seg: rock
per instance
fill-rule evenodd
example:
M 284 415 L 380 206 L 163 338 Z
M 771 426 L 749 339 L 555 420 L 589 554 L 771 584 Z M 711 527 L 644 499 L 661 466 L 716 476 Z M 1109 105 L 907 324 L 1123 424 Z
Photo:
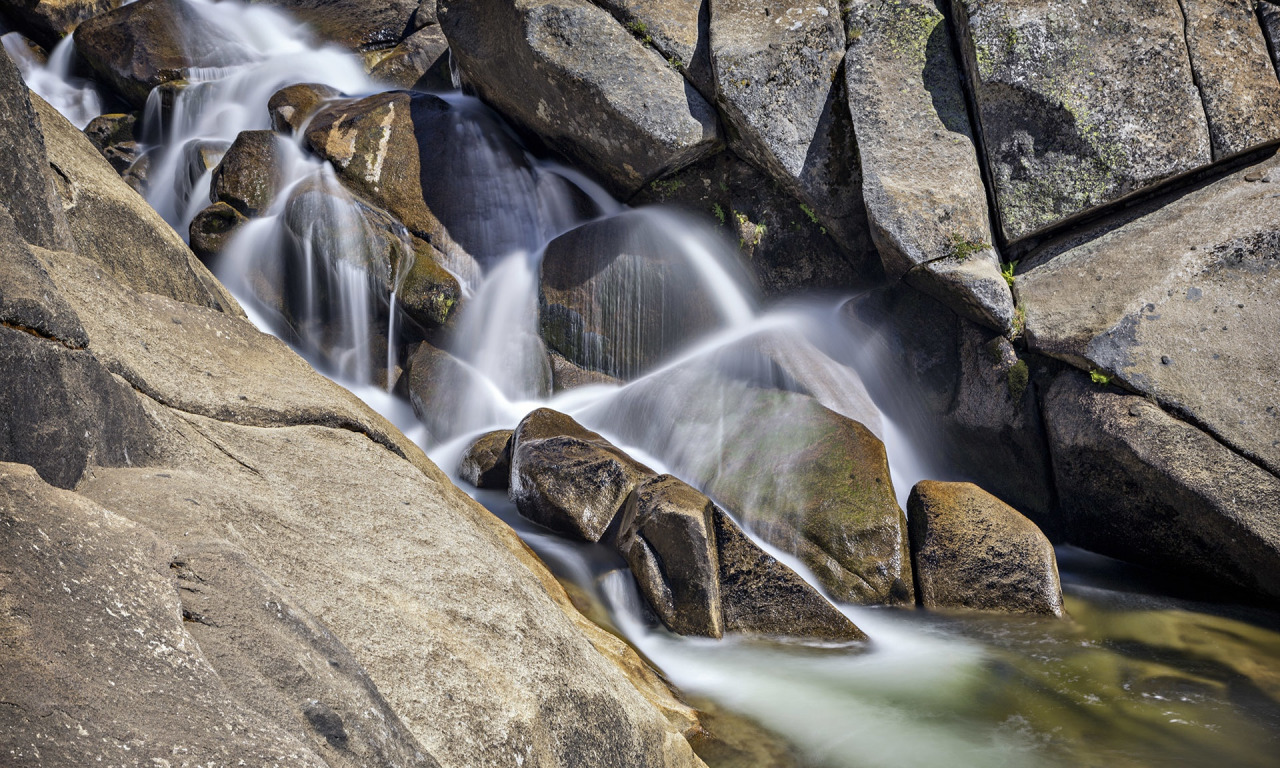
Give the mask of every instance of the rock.
M 839 642 L 866 640 L 865 634 L 790 569 L 752 543 L 722 511 L 715 508 L 712 515 L 719 558 L 719 575 L 724 626 L 727 632 L 808 637 Z
M 462 432 L 476 424 L 492 424 L 500 418 L 498 413 L 492 410 L 493 385 L 484 376 L 452 355 L 425 342 L 417 347 L 407 362 L 406 379 L 410 403 L 429 434 L 432 442 L 441 442 Z
M 273 130 L 242 131 L 226 151 L 218 165 L 213 170 L 210 194 L 211 202 L 225 202 L 247 217 L 258 217 L 270 206 L 281 179 L 282 150 Z
M 115 278 L 133 289 L 173 297 L 177 300 L 239 314 L 239 305 L 199 262 L 181 238 L 138 193 L 125 184 L 84 135 L 38 96 L 31 96 L 42 127 L 55 186 L 77 254 L 92 260 Z
M 1044 401 L 1044 411 L 1068 540 L 1088 549 L 1141 564 L 1181 577 L 1229 584 L 1272 599 L 1280 595 L 1280 479 L 1226 447 L 1205 432 L 1170 416 L 1146 399 L 1090 383 L 1085 375 L 1070 371 L 1056 378 Z
M 583 0 L 458 2 L 447 0 L 438 4 L 440 22 L 465 79 L 487 102 L 573 160 L 601 175 L 614 191 L 628 196 L 656 177 L 713 153 L 721 143 L 714 109 L 659 55 L 646 47 L 608 13 Z
M 916 590 L 921 605 L 926 608 L 960 608 L 1064 616 L 1061 587 L 1053 546 L 1035 525 L 1011 507 L 971 483 L 950 483 L 924 480 L 915 485 L 908 502 L 908 516 Z
M 772 297 L 790 294 L 802 289 L 835 290 L 845 291 L 877 284 L 884 280 L 879 256 L 871 239 L 862 205 L 857 206 L 858 222 L 850 222 L 838 243 L 811 205 L 804 203 L 781 184 L 728 150 L 650 183 L 628 202 L 633 205 L 664 203 L 678 206 L 708 222 L 715 220 L 727 238 L 738 243 L 741 262 L 762 294 Z
M 319 156 L 332 162 L 346 186 L 396 217 L 414 234 L 445 254 L 449 262 L 492 261 L 515 251 L 532 249 L 543 243 L 533 170 L 520 146 L 491 111 L 470 103 L 451 103 L 431 94 L 390 91 L 354 101 L 338 102 L 319 111 L 306 128 L 306 142 Z M 503 210 L 507 213 L 498 225 L 482 211 Z M 452 181 L 447 186 L 436 181 L 446 178 Z
M 413 264 L 406 273 L 397 265 L 402 280 L 396 295 L 399 304 L 412 319 L 428 328 L 443 327 L 451 320 L 462 299 L 462 290 L 457 278 L 443 266 L 446 257 L 429 244 L 419 238 L 412 238 L 414 258 Z
M 0 206 L 0 250 L 6 257 L 0 261 L 0 323 L 9 328 L 26 331 L 36 336 L 55 341 L 69 349 L 83 349 L 88 343 L 87 335 L 76 313 L 69 303 L 58 294 L 50 277 L 41 260 L 36 255 L 37 246 L 29 246 L 22 238 L 8 209 Z
M 121 173 L 121 178 L 127 185 L 141 196 L 146 196 L 152 157 L 152 153 L 148 152 L 141 155 L 131 163 L 129 167 Z
M 553 392 L 559 392 L 584 386 L 599 385 L 607 385 L 618 386 L 624 383 L 620 380 L 598 372 L 589 370 L 576 365 L 555 351 L 550 351 L 549 356 L 551 371 Z
M 1007 333 L 1012 329 L 1013 301 L 999 268 L 999 257 L 993 248 L 987 201 L 947 22 L 931 0 L 863 0 L 852 7 L 847 22 L 852 40 L 845 59 L 845 79 L 861 165 L 863 194 L 872 233 L 888 275 L 895 280 L 906 276 L 919 288 L 980 323 Z
M 449 44 L 439 26 L 430 24 L 405 38 L 399 45 L 377 61 L 369 70 L 369 76 L 398 88 L 418 90 L 431 90 L 446 91 L 452 89 L 452 78 L 449 65 Z
M 670 233 L 671 222 L 642 213 L 626 213 L 584 224 L 547 243 L 540 268 L 539 315 L 541 334 L 547 345 L 578 366 L 628 380 L 647 370 L 679 348 L 724 322 L 710 285 Z
M 1280 474 L 1280 362 L 1274 353 L 1271 329 L 1278 329 L 1275 308 L 1280 298 L 1277 256 L 1280 239 L 1280 202 L 1269 185 L 1249 178 L 1280 180 L 1280 160 L 1275 157 L 1185 193 L 1143 207 L 1077 236 L 1052 243 L 1028 258 L 1032 268 L 1020 275 L 1014 289 L 1025 311 L 1029 348 L 1061 359 L 1085 370 L 1100 369 L 1135 391 L 1152 397 L 1274 473 Z
M 184 758 L 223 763 L 244 762 L 323 767 L 325 761 L 277 724 L 232 696 L 203 652 L 186 631 L 178 592 L 170 574 L 167 547 L 144 528 L 77 495 L 46 486 L 28 466 L 5 464 L 0 465 L 0 549 L 8 610 L 0 619 L 7 647 L 0 663 L 6 706 L 0 716 L 0 746 L 14 765 L 84 764 L 119 755 L 126 746 L 132 759 L 151 762 L 173 757 L 173 744 L 181 743 Z
M 476 439 L 462 455 L 457 469 L 459 477 L 477 488 L 506 490 L 509 484 L 512 430 L 496 430 L 485 434 Z
M 0 0 L 0 10 L 16 21 L 41 44 L 51 48 L 62 38 L 72 33 L 81 22 L 118 7 L 121 0 Z
M 1019 240 L 1211 162 L 1209 132 L 1187 51 L 1183 17 L 1177 0 L 1160 0 L 1140 6 L 1109 0 L 1067 6 L 1047 0 L 1001 0 L 979 3 L 972 0 L 953 0 L 962 54 L 973 97 L 1002 236 L 1009 241 Z
M 138 135 L 138 120 L 139 114 L 135 112 L 128 113 L 113 113 L 100 115 L 92 119 L 84 129 L 84 133 L 98 150 L 105 153 L 109 147 L 137 141 Z
M 1262 30 L 1273 66 L 1280 74 L 1280 6 L 1268 0 L 1259 0 L 1257 7 L 1258 18 L 1261 24 Z
M 0 139 L 11 154 L 9 160 L 0 165 L 0 189 L 5 193 L 1 199 L 10 212 L 21 237 L 32 245 L 58 250 L 70 249 L 72 240 L 60 200 L 48 177 L 46 148 L 27 88 L 18 69 L 6 52 L 0 50 Z
M 272 129 L 285 134 L 296 132 L 305 125 L 307 120 L 328 100 L 337 98 L 341 95 L 337 90 L 322 84 L 307 83 L 288 86 L 273 94 L 268 103 Z
M 303 22 L 322 40 L 338 44 L 354 51 L 363 51 L 394 47 L 411 29 L 411 24 L 419 5 L 418 0 L 388 0 L 384 2 L 370 3 L 359 0 L 251 0 L 256 3 L 281 8 L 290 16 Z
M 75 30 L 76 49 L 103 81 L 125 100 L 138 109 L 144 108 L 151 90 L 162 83 L 182 79 L 184 69 L 196 67 L 225 67 L 249 61 L 248 52 L 203 18 L 197 10 L 182 0 L 139 0 L 87 20 Z
M 841 10 L 836 0 L 807 3 L 778 0 L 762 3 L 745 0 L 711 0 L 710 47 L 720 112 L 730 128 L 731 147 L 797 194 L 841 244 L 855 244 L 863 218 L 855 146 L 841 74 L 846 42 Z
M 746 381 L 708 377 L 703 369 L 680 366 L 631 384 L 613 399 L 607 418 L 610 433 L 658 457 L 728 510 L 733 510 L 751 531 L 774 546 L 798 556 L 835 600 L 868 604 L 913 602 L 909 559 L 904 516 L 895 499 L 883 445 L 867 428 L 822 406 L 813 398 L 793 392 L 761 389 Z
M 709 54 L 709 37 L 708 33 L 710 6 L 701 0 L 591 0 L 597 5 L 609 11 L 629 31 L 644 44 L 653 48 L 686 78 L 709 101 L 714 99 L 715 90 Z
M 189 228 L 190 245 L 195 255 L 203 261 L 209 261 L 221 253 L 232 236 L 248 219 L 242 214 L 226 202 L 217 202 L 201 211 L 193 218 Z
M 673 476 L 664 474 L 644 479 L 627 497 L 620 516 L 614 545 L 627 561 L 638 583 L 641 593 L 653 608 L 664 625 L 677 634 L 718 638 L 723 636 L 717 543 L 711 517 L 717 511 L 710 499 Z
M 1200 92 L 1208 122 L 1214 160 L 1220 161 L 1280 139 L 1280 80 L 1270 58 L 1255 9 L 1267 2 L 1256 0 L 1182 0 L 1181 4 L 1186 20 L 1186 38 L 1192 69 Z
M 584 428 L 571 418 L 546 408 L 540 408 L 527 415 L 515 430 L 511 445 L 510 495 L 522 515 L 557 532 L 578 537 L 591 542 L 598 542 L 621 509 L 629 494 L 646 478 L 656 473 L 634 460 L 599 435 Z

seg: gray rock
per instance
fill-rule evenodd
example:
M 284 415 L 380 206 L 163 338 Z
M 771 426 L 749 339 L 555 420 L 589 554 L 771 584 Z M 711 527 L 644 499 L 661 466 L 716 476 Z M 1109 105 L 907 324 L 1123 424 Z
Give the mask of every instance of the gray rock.
M 762 3 L 749 0 L 711 0 L 710 44 L 719 109 L 731 129 L 731 146 L 797 194 L 838 241 L 850 248 L 857 240 L 863 218 L 856 153 L 841 70 L 847 40 L 837 0 L 806 3 L 778 0 Z
M 866 640 L 866 635 L 794 572 L 758 547 L 719 509 L 713 509 L 712 515 L 720 567 L 719 576 L 724 627 L 727 632 L 809 637 L 838 642 Z
M 0 188 L 4 207 L 8 209 L 23 239 L 34 245 L 55 250 L 64 250 L 71 247 L 71 237 L 61 203 L 48 176 L 46 148 L 28 90 L 19 71 L 5 51 L 0 50 L 0 139 L 11 155 L 0 167 Z
M 81 22 L 118 7 L 121 0 L 0 0 L 0 9 L 43 45 L 52 48 L 62 38 L 72 33 Z
M 1257 7 L 1258 18 L 1261 24 L 1263 34 L 1274 69 L 1280 74 L 1280 6 L 1270 0 L 1259 0 Z
M 908 502 L 908 517 L 918 600 L 924 608 L 960 608 L 1063 616 L 1062 591 L 1053 547 L 1041 531 L 1017 511 L 972 483 L 950 483 L 925 480 L 915 484 Z
M 210 193 L 211 203 L 225 202 L 247 217 L 260 216 L 272 203 L 281 180 L 281 149 L 275 132 L 267 130 L 241 131 L 212 172 Z
M 1115 0 L 1066 5 L 1048 0 L 953 0 L 962 53 L 974 101 L 1002 236 L 1012 242 L 1211 162 L 1208 125 L 1188 57 L 1179 0 L 1160 0 L 1138 6 Z
M 512 437 L 510 495 L 522 515 L 555 531 L 593 542 L 599 542 L 631 492 L 646 478 L 655 474 L 652 470 L 636 461 L 599 435 L 584 428 L 569 416 L 541 407 L 523 419 Z
M 479 373 L 447 352 L 424 342 L 417 347 L 407 361 L 406 378 L 410 402 L 419 419 L 426 428 L 433 442 L 440 442 L 460 432 L 464 425 L 462 421 L 473 402 L 472 397 L 474 393 L 487 393 L 492 385 Z M 491 423 L 496 419 L 483 419 L 484 423 Z
M 466 81 L 502 113 L 539 136 L 574 161 L 595 171 L 617 192 L 629 195 L 651 180 L 714 152 L 721 144 L 715 111 L 660 55 L 645 46 L 607 12 L 583 0 L 459 2 L 452 0 L 439 3 L 440 22 Z
M 1085 375 L 1068 371 L 1057 378 L 1045 398 L 1044 407 L 1056 480 L 1070 541 L 1089 549 L 1177 575 L 1230 584 L 1273 599 L 1280 595 L 1280 479 L 1226 447 L 1202 431 L 1167 414 L 1149 400 L 1090 383 Z
M 193 219 L 189 227 L 189 242 L 193 252 L 201 259 L 207 261 L 221 253 L 226 244 L 239 227 L 248 221 L 246 217 L 226 202 L 217 202 L 200 211 Z
M 100 115 L 92 119 L 84 129 L 84 133 L 99 151 L 104 152 L 110 147 L 136 141 L 138 137 L 138 123 L 139 113 L 134 112 L 114 113 Z
M 591 0 L 597 5 L 611 12 L 637 39 L 656 50 L 684 75 L 705 98 L 714 99 L 714 85 L 709 54 L 709 4 L 703 0 Z
M 510 472 L 511 445 L 513 430 L 496 430 L 478 437 L 464 452 L 459 462 L 458 471 L 459 477 L 477 488 L 506 490 L 509 486 Z
M 914 285 L 976 321 L 1007 333 L 1012 328 L 1013 300 L 999 270 L 999 258 L 992 245 L 987 202 L 948 24 L 931 0 L 860 0 L 848 11 L 850 45 L 845 60 L 845 78 L 862 172 L 862 191 L 873 236 L 889 276 L 895 280 L 908 275 Z
M 1280 139 L 1280 80 L 1270 58 L 1256 12 L 1260 0 L 1180 0 L 1186 21 L 1186 39 L 1196 84 L 1199 88 L 1207 118 L 1215 161 L 1220 161 Z
M 337 90 L 323 84 L 303 83 L 288 86 L 273 94 L 267 103 L 273 130 L 286 134 L 298 131 L 307 121 L 326 101 L 337 98 L 341 95 Z
M 617 524 L 617 534 L 613 544 L 628 562 L 641 591 L 664 625 L 678 634 L 720 638 L 723 633 L 720 590 L 718 549 L 712 518 L 716 510 L 709 498 L 673 476 L 665 474 L 645 479 L 628 495 Z
M 371 77 L 399 88 L 418 90 L 436 90 L 443 91 L 452 89 L 452 77 L 450 71 L 448 42 L 439 26 L 434 24 L 422 28 L 405 38 L 398 46 L 379 58 L 369 71 Z
M 1028 346 L 1086 370 L 1100 369 L 1141 394 L 1149 395 L 1275 473 L 1280 473 L 1280 365 L 1273 344 L 1280 327 L 1275 308 L 1280 300 L 1277 254 L 1280 250 L 1280 199 L 1273 190 L 1280 181 L 1280 160 L 1273 158 L 1171 199 L 1158 201 L 1075 237 L 1049 244 L 1032 258 L 1033 268 L 1019 276 L 1014 289 L 1026 313 Z

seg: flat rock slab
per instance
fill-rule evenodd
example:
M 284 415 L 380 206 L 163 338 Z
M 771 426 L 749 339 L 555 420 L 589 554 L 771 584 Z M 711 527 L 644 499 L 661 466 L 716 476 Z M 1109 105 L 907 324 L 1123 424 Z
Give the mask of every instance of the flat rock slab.
M 1147 399 L 1091 383 L 1082 373 L 1068 372 L 1057 377 L 1042 403 L 1068 540 L 1087 549 L 1145 565 L 1178 576 L 1234 586 L 1275 599 L 1280 596 L 1280 480 L 1195 427 L 1173 418 Z
M 1063 3 L 1052 0 L 953 0 L 962 52 L 974 99 L 1003 236 L 1012 242 L 1212 161 L 1205 111 L 1193 77 L 1184 32 L 1184 20 L 1178 0 L 1160 0 L 1136 5 L 1122 0 L 1097 0 L 1087 3 Z
M 1087 369 L 1103 369 L 1139 393 L 1151 395 L 1275 473 L 1280 473 L 1280 359 L 1275 352 L 1280 334 L 1280 178 L 1280 158 L 1274 158 L 1205 185 L 1125 223 L 1104 224 L 1090 241 L 1067 240 L 1033 256 L 1039 264 L 1019 277 L 1014 288 L 1025 313 L 1029 347 Z

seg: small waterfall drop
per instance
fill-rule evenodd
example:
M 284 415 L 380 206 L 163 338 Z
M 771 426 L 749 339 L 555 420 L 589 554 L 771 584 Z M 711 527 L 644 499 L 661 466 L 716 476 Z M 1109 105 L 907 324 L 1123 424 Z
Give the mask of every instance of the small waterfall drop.
M 43 63 L 18 33 L 7 33 L 1 39 L 6 51 L 18 66 L 27 85 L 61 113 L 78 128 L 82 129 L 95 117 L 102 113 L 102 99 L 93 83 L 74 75 L 75 50 L 72 36 L 65 37 L 49 52 L 47 61 Z

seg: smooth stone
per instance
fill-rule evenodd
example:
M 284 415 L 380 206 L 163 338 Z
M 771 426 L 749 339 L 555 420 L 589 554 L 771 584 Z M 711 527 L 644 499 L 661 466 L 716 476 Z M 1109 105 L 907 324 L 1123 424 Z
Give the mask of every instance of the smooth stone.
M 509 484 L 510 474 L 511 443 L 514 430 L 496 430 L 480 436 L 465 451 L 459 461 L 458 472 L 459 477 L 477 488 L 506 490 Z

